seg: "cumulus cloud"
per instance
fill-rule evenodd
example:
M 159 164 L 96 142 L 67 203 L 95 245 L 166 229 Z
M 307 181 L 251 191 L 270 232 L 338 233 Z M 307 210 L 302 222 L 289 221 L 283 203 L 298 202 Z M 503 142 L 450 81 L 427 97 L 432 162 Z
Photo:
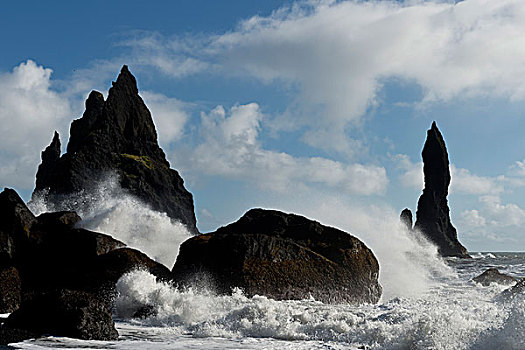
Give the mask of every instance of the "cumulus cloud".
M 2 165 L 0 169 L 0 183 L 22 189 L 31 189 L 34 184 L 34 176 L 40 160 L 40 153 L 51 140 L 54 130 L 63 131 L 68 119 L 72 116 L 69 101 L 65 97 L 53 89 L 52 70 L 38 65 L 33 61 L 29 60 L 16 67 L 10 72 L 0 73 L 0 107 L 0 122 L 2 126 L 2 135 L 0 142 Z
M 472 209 L 474 210 L 466 210 L 461 213 L 461 218 L 467 227 L 472 228 L 482 227 L 486 226 L 486 219 L 482 216 L 480 214 L 478 210 Z
M 519 77 L 525 76 L 525 3 L 513 0 L 467 0 L 456 3 L 437 1 L 410 1 L 406 2 L 376 1 L 304 1 L 282 8 L 266 17 L 255 16 L 242 22 L 231 32 L 197 39 L 189 37 L 165 38 L 157 34 L 150 34 L 125 43 L 133 48 L 144 64 L 153 65 L 163 72 L 179 77 L 205 70 L 223 74 L 248 75 L 266 82 L 274 82 L 297 88 L 299 93 L 294 104 L 301 110 L 289 114 L 295 125 L 305 125 L 310 129 L 304 139 L 316 146 L 345 150 L 344 129 L 349 126 L 359 124 L 366 110 L 378 103 L 377 94 L 386 79 L 394 78 L 414 83 L 422 87 L 425 102 L 467 97 L 494 96 L 517 100 L 525 99 L 525 81 Z M 332 137 L 317 137 L 329 133 Z
M 151 112 L 153 118 L 158 132 L 159 142 L 163 147 L 168 148 L 169 143 L 179 140 L 182 136 L 184 132 L 184 128 L 188 119 L 188 114 L 186 111 L 188 104 L 175 98 L 168 97 L 162 94 L 146 91 L 140 93 Z
M 251 181 L 261 187 L 281 192 L 285 192 L 297 187 L 312 184 L 322 184 L 348 193 L 365 195 L 380 194 L 384 192 L 388 183 L 385 168 L 373 165 L 348 164 L 321 157 L 295 157 L 287 153 L 264 149 L 259 140 L 260 125 L 264 116 L 256 102 L 244 105 L 237 105 L 227 110 L 222 106 L 218 106 L 210 112 L 201 114 L 200 134 L 202 141 L 189 155 L 185 154 L 177 162 L 196 172 L 203 174 L 214 175 Z
M 474 174 L 467 169 L 458 168 L 451 164 L 450 168 L 451 176 L 451 180 L 449 192 L 453 193 L 477 195 L 496 194 L 503 192 L 505 183 L 509 183 L 503 174 L 495 177 L 479 176 Z M 423 162 L 413 163 L 407 155 L 402 154 L 398 154 L 392 157 L 398 168 L 403 171 L 399 178 L 402 185 L 409 188 L 423 189 L 424 185 L 423 166 Z
M 468 169 L 457 168 L 453 165 L 451 165 L 451 178 L 450 193 L 477 194 L 477 195 L 486 194 L 495 194 L 503 192 L 504 188 L 504 184 L 503 183 L 505 178 L 503 175 L 494 177 L 479 176 L 471 173 Z
M 499 195 L 485 195 L 479 197 L 479 205 L 477 209 L 466 210 L 462 212 L 457 222 L 458 233 L 465 234 L 474 246 L 486 247 L 488 241 L 494 244 L 491 248 L 495 250 L 500 249 L 508 250 L 516 249 L 516 243 L 521 242 L 522 229 L 525 224 L 525 210 L 518 205 L 513 203 L 504 203 L 502 199 Z

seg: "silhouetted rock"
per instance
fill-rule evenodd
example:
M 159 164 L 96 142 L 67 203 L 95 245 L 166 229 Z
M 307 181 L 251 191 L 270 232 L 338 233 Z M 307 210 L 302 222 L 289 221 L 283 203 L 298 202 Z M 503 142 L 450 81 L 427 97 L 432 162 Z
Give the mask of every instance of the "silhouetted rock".
M 450 175 L 448 155 L 444 140 L 434 121 L 431 127 L 427 132 L 427 138 L 422 153 L 424 168 L 424 175 L 425 187 L 422 194 L 419 199 L 416 215 L 417 219 L 415 224 L 414 229 L 420 231 L 432 242 L 437 246 L 440 254 L 446 257 L 450 256 L 466 258 L 470 257 L 467 252 L 466 248 L 459 242 L 456 230 L 451 223 L 447 198 L 449 185 L 451 179 Z
M 190 285 L 194 283 L 211 283 L 218 293 L 230 293 L 233 287 L 241 287 L 249 297 L 256 294 L 265 295 L 277 299 L 301 299 L 311 297 L 326 302 L 347 302 L 358 303 L 379 301 L 382 289 L 378 282 L 379 265 L 371 250 L 355 237 L 337 229 L 325 226 L 301 216 L 270 210 L 252 209 L 236 222 L 220 228 L 215 232 L 190 238 L 181 245 L 180 252 L 172 271 L 175 281 L 183 285 Z
M 19 309 L 11 314 L 5 322 L 4 327 L 26 331 L 32 334 L 43 335 L 64 336 L 82 339 L 101 340 L 116 340 L 118 336 L 110 312 L 104 303 L 88 293 L 78 291 L 62 290 L 48 292 L 35 296 L 32 300 L 23 303 Z
M 91 278 L 98 281 L 97 283 L 110 283 L 112 287 L 122 275 L 133 270 L 140 269 L 146 270 L 157 277 L 159 280 L 168 281 L 172 280 L 172 275 L 169 269 L 165 266 L 153 260 L 143 253 L 135 249 L 129 248 L 121 248 L 100 256 L 94 261 Z
M 0 264 L 5 265 L 9 265 L 11 260 L 15 258 L 18 250 L 23 248 L 28 242 L 31 228 L 36 221 L 35 217 L 15 191 L 6 187 L 0 194 Z
M 0 345 L 6 345 L 23 341 L 28 339 L 37 338 L 39 335 L 36 333 L 26 330 L 9 328 L 1 324 L 0 329 Z M 14 349 L 16 348 L 6 347 L 6 349 Z
M 69 211 L 61 211 L 57 212 L 49 212 L 40 214 L 37 218 L 37 225 L 40 227 L 45 227 L 49 230 L 52 229 L 56 229 L 73 228 L 75 224 L 81 221 L 81 217 L 75 212 Z
M 136 80 L 125 65 L 109 92 L 106 102 L 101 93 L 92 90 L 86 102 L 86 109 L 82 117 L 71 124 L 69 144 L 66 153 L 60 156 L 60 141 L 56 132 L 52 142 L 42 154 L 42 162 L 36 175 L 36 188 L 32 196 L 54 204 L 67 202 L 71 194 L 92 190 L 114 172 L 118 175 L 121 187 L 157 211 L 166 212 L 169 217 L 184 223 L 191 232 L 197 233 L 192 195 L 185 189 L 183 180 L 176 171 L 172 169 L 157 141 L 157 135 L 150 112 L 139 95 Z M 81 209 L 74 206 L 67 208 L 77 211 Z
M 411 210 L 407 208 L 406 208 L 401 212 L 400 216 L 400 220 L 409 232 L 412 231 L 413 227 L 413 218 Z
M 17 269 L 13 266 L 6 267 L 0 267 L 0 313 L 9 313 L 15 311 L 20 306 L 22 292 L 21 291 L 21 282 L 19 274 Z
M 480 284 L 484 286 L 488 286 L 492 283 L 495 283 L 505 285 L 509 285 L 514 283 L 518 281 L 518 279 L 504 274 L 499 272 L 499 270 L 495 268 L 489 268 L 478 276 L 472 279 L 475 282 Z

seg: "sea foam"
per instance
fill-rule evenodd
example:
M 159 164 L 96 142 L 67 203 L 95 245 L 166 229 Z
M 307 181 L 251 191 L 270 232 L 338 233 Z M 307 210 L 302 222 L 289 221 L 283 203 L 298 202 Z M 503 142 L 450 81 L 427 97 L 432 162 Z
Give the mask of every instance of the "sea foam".
M 120 187 L 118 177 L 114 174 L 109 174 L 106 179 L 98 184 L 95 188 L 70 195 L 67 199 L 58 203 L 51 203 L 45 200 L 45 194 L 32 200 L 28 205 L 32 212 L 36 215 L 47 211 L 70 210 L 76 210 L 83 220 L 78 225 L 83 228 L 108 234 L 122 241 L 129 246 L 138 249 L 157 261 L 171 268 L 176 258 L 181 242 L 192 236 L 183 224 L 168 217 L 166 213 L 155 211 L 135 197 L 128 193 Z

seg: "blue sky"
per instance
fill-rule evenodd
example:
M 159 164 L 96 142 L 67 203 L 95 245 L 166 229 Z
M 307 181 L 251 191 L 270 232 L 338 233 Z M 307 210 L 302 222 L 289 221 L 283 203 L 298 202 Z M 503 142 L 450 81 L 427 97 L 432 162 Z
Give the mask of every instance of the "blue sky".
M 28 200 L 42 149 L 48 144 L 56 128 L 66 142 L 70 121 L 82 115 L 84 99 L 92 88 L 106 93 L 122 65 L 128 64 L 157 125 L 160 141 L 173 167 L 180 171 L 195 200 L 200 230 L 207 231 L 235 220 L 251 207 L 263 206 L 300 213 L 356 234 L 370 244 L 388 233 L 384 224 L 396 220 L 401 209 L 415 207 L 422 188 L 420 154 L 430 122 L 435 119 L 446 140 L 452 166 L 451 213 L 461 241 L 472 251 L 525 250 L 525 199 L 525 110 L 525 3 L 516 0 L 416 1 L 405 2 L 377 1 L 190 1 L 131 1 L 51 2 L 32 1 L 4 4 L 0 16 L 0 91 L 1 159 L 0 184 L 15 188 Z

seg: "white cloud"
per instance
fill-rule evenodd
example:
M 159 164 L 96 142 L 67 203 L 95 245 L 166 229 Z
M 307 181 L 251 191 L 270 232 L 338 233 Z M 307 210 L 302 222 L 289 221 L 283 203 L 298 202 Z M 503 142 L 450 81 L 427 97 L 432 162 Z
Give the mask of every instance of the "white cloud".
M 217 175 L 251 181 L 257 185 L 264 188 L 282 192 L 288 192 L 298 187 L 310 184 L 322 184 L 349 193 L 367 195 L 384 193 L 388 183 L 385 168 L 373 165 L 348 164 L 320 157 L 294 157 L 287 153 L 268 150 L 264 149 L 259 140 L 260 123 L 264 117 L 257 103 L 252 103 L 245 105 L 237 105 L 227 111 L 220 105 L 207 114 L 202 113 L 201 117 L 200 134 L 203 141 L 188 155 L 186 151 L 178 158 L 177 163 L 200 174 Z
M 505 178 L 504 176 L 490 177 L 480 176 L 472 174 L 469 170 L 455 167 L 454 165 L 451 165 L 451 176 L 450 193 L 477 194 L 477 195 L 486 194 L 495 194 L 503 192 L 504 188 L 503 182 Z
M 188 116 L 186 110 L 188 104 L 177 99 L 168 97 L 162 94 L 146 91 L 140 93 L 151 112 L 153 118 L 158 132 L 159 142 L 164 148 L 168 148 L 169 143 L 179 140 L 182 136 L 184 132 L 184 128 L 188 119 Z
M 425 102 L 480 96 L 494 96 L 518 100 L 525 98 L 525 50 L 525 2 L 513 0 L 467 0 L 456 3 L 437 1 L 416 1 L 402 2 L 380 1 L 309 1 L 297 3 L 274 12 L 268 17 L 255 16 L 240 23 L 236 29 L 221 35 L 167 39 L 157 34 L 148 36 L 124 43 L 133 48 L 143 64 L 153 65 L 165 73 L 178 77 L 205 70 L 223 74 L 248 75 L 265 81 L 298 88 L 299 92 L 293 105 L 300 110 L 287 115 L 294 118 L 294 125 L 306 125 L 310 130 L 304 139 L 316 146 L 351 151 L 351 145 L 345 144 L 344 129 L 350 125 L 359 124 L 366 111 L 377 103 L 376 95 L 385 79 L 394 78 L 415 83 L 422 87 Z M 316 136 L 329 134 L 333 137 Z
M 499 196 L 488 195 L 480 197 L 480 202 L 482 203 L 485 214 L 493 224 L 496 224 L 501 227 L 512 226 L 522 227 L 525 223 L 525 209 L 523 209 L 517 205 L 512 203 L 507 204 L 503 204 Z
M 486 225 L 486 219 L 482 216 L 480 214 L 478 210 L 472 209 L 474 210 L 466 210 L 461 213 L 461 218 L 466 226 L 470 228 L 474 228 L 487 226 Z
M 0 182 L 8 186 L 13 186 L 22 189 L 31 189 L 34 185 L 34 178 L 40 159 L 40 153 L 50 142 L 53 135 L 53 130 L 59 130 L 63 133 L 69 119 L 72 115 L 70 105 L 67 99 L 53 89 L 51 77 L 52 70 L 38 65 L 34 61 L 29 60 L 16 67 L 10 72 L 0 74 L 0 123 L 2 127 L 2 135 L 0 142 L 2 166 L 0 172 Z
M 453 165 L 450 166 L 451 178 L 449 193 L 454 193 L 478 195 L 493 194 L 497 194 L 503 192 L 505 183 L 508 183 L 507 179 L 502 175 L 494 177 L 479 176 L 471 173 L 468 169 L 458 168 Z M 412 163 L 409 157 L 403 154 L 398 154 L 392 157 L 398 168 L 402 169 L 403 173 L 400 176 L 401 184 L 406 187 L 419 189 L 423 189 L 424 185 L 423 166 L 423 162 Z
M 396 164 L 397 168 L 404 170 L 400 177 L 401 184 L 405 187 L 413 188 L 418 189 L 423 189 L 424 184 L 423 167 L 423 162 L 416 163 L 412 163 L 408 155 L 402 154 L 397 154 L 392 157 L 392 159 Z

